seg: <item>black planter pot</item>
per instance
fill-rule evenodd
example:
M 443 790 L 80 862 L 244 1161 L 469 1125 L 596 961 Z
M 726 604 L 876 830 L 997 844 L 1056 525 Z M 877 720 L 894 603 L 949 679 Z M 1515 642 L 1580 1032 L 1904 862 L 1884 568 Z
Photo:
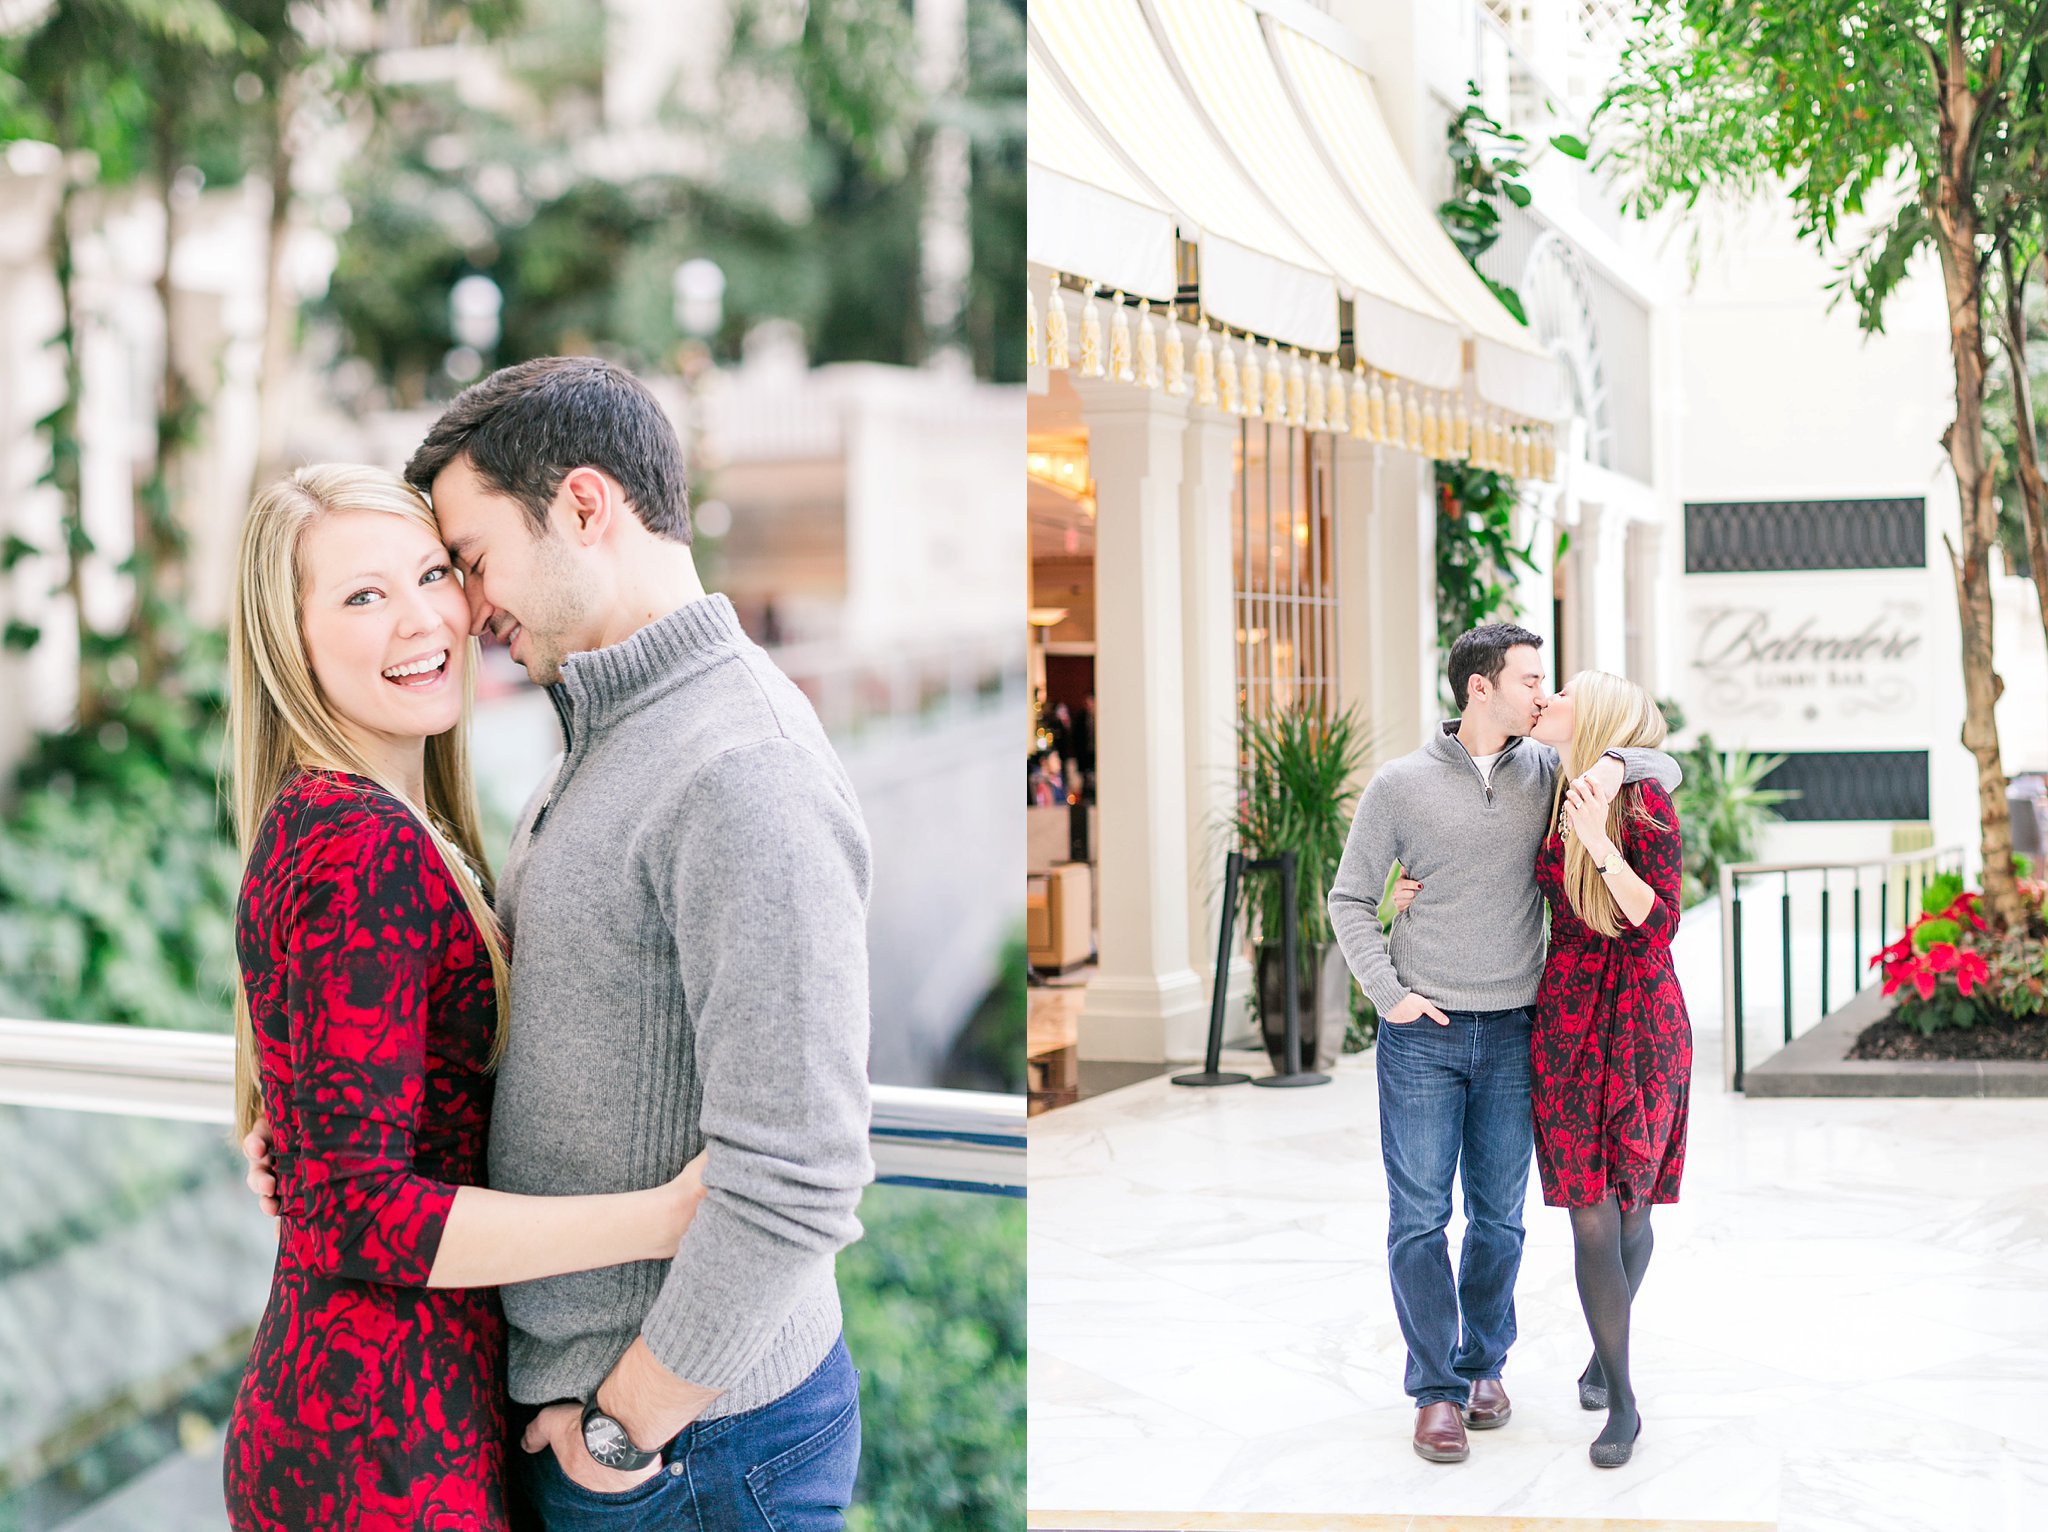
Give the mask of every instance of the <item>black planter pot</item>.
M 1349 1020 L 1351 976 L 1340 948 L 1334 942 L 1297 945 L 1297 1000 L 1300 1035 L 1300 1067 L 1304 1070 L 1327 1070 L 1340 1056 Z M 1256 947 L 1256 978 L 1262 1039 L 1276 1072 L 1286 1071 L 1284 953 L 1282 943 L 1261 943 Z

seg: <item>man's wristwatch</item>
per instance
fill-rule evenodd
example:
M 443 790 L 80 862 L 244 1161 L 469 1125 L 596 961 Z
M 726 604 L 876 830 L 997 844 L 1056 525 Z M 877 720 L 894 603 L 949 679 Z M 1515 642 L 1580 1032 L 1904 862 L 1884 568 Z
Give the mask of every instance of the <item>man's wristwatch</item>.
M 639 1470 L 658 1462 L 662 1455 L 659 1449 L 648 1451 L 637 1448 L 623 1425 L 602 1410 L 594 1394 L 584 1407 L 581 1419 L 581 1428 L 585 1447 L 594 1461 L 613 1470 L 627 1472 Z

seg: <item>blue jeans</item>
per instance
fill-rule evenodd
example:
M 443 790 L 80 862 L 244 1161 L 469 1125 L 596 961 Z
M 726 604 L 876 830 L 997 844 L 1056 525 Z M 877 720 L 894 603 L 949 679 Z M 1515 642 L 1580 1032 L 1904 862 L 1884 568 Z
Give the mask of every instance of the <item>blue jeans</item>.
M 663 1449 L 664 1467 L 645 1483 L 615 1494 L 586 1490 L 567 1478 L 550 1448 L 532 1455 L 511 1447 L 513 1487 L 548 1532 L 669 1532 L 840 1532 L 854 1489 L 862 1444 L 857 1377 L 842 1338 L 810 1377 L 782 1399 L 750 1412 L 691 1424 Z
M 1523 1212 L 1532 1157 L 1530 1044 L 1532 1023 L 1528 1008 L 1488 1012 L 1447 1011 L 1448 1027 L 1426 1016 L 1408 1025 L 1381 1024 L 1376 1043 L 1382 1146 L 1390 1194 L 1389 1266 L 1396 1313 L 1409 1352 L 1403 1385 L 1419 1407 L 1439 1402 L 1466 1403 L 1473 1380 L 1497 1378 L 1517 1333 L 1513 1297 L 1524 1241 Z M 1462 1182 L 1467 1223 L 1455 1283 L 1449 1262 L 1446 1234 L 1455 1172 Z

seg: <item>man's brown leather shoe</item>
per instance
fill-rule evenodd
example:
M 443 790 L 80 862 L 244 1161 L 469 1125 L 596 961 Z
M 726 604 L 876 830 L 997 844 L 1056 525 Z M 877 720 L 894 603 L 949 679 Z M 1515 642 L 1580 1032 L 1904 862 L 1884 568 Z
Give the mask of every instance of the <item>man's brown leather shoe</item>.
M 1469 1446 L 1458 1406 L 1448 1402 L 1439 1402 L 1422 1407 L 1418 1412 L 1413 1444 L 1418 1456 L 1433 1462 L 1461 1462 L 1469 1456 Z
M 1511 1403 L 1499 1379 L 1483 1379 L 1472 1382 L 1469 1401 L 1463 1412 L 1463 1422 L 1473 1430 L 1493 1429 L 1505 1424 L 1511 1416 Z

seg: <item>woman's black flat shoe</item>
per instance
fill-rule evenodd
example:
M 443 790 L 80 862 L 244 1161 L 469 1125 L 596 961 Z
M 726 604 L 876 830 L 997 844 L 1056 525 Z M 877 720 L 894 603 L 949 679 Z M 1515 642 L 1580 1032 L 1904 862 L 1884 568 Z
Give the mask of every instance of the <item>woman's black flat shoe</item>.
M 1582 1409 L 1589 1411 L 1605 1410 L 1608 1406 L 1608 1393 L 1604 1383 L 1596 1384 L 1589 1381 L 1583 1372 L 1577 1383 L 1579 1401 Z
M 1613 1444 L 1593 1443 L 1589 1450 L 1590 1459 L 1594 1466 L 1602 1468 L 1616 1468 L 1626 1464 L 1631 1460 L 1636 1440 L 1640 1438 L 1642 1422 L 1640 1415 L 1633 1439 L 1629 1443 Z

